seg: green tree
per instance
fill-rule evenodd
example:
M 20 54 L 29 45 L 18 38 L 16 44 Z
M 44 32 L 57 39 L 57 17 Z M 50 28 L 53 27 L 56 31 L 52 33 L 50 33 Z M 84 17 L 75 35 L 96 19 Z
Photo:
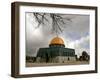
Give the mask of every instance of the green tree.
M 85 50 L 84 52 L 83 50 L 82 55 L 83 60 L 88 61 L 89 61 L 89 56 L 87 52 Z

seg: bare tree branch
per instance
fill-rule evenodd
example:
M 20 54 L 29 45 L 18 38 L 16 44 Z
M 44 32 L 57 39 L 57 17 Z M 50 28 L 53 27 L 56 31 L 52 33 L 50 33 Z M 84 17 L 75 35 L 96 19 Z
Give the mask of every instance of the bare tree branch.
M 38 22 L 38 25 L 37 28 L 39 27 L 40 25 L 45 25 L 45 22 L 48 22 L 48 24 L 50 19 L 52 19 L 52 26 L 51 26 L 52 27 L 52 31 L 55 32 L 58 35 L 58 34 L 63 32 L 63 29 L 64 27 L 62 26 L 67 23 L 65 22 L 65 18 L 62 17 L 60 14 L 53 14 L 53 13 L 51 13 L 49 14 L 49 18 L 46 17 L 48 15 L 46 13 L 33 13 L 34 16 L 36 20 Z M 71 19 L 69 18 L 66 19 L 67 21 L 71 22 Z M 51 18 L 49 19 L 49 18 Z M 47 26 L 48 26 L 48 25 Z

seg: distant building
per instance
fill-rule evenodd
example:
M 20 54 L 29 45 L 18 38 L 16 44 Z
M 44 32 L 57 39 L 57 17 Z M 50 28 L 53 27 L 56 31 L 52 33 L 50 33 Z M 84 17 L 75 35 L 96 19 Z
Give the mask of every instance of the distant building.
M 75 50 L 70 48 L 65 48 L 65 45 L 63 40 L 59 37 L 56 37 L 52 39 L 49 45 L 49 47 L 45 48 L 40 48 L 37 53 L 36 60 L 36 62 L 41 62 L 39 63 L 46 62 L 49 63 L 47 62 L 54 63 L 64 63 L 68 61 L 76 61 L 76 59 Z

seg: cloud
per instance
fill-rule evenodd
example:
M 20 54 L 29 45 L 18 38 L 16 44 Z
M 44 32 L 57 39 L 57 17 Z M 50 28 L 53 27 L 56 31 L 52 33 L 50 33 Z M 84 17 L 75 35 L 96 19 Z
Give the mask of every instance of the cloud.
M 64 31 L 62 35 L 66 35 L 64 36 L 70 39 L 70 40 L 74 40 L 79 39 L 84 36 L 89 35 L 89 16 L 87 15 L 74 15 L 77 17 L 72 18 L 72 22 L 70 24 L 66 25 L 65 31 Z
M 90 46 L 89 48 L 90 43 L 90 39 L 89 36 L 84 36 L 86 37 L 82 37 L 81 39 L 70 42 L 69 43 L 69 48 L 74 48 L 75 50 L 75 52 L 79 57 L 83 51 L 86 51 L 89 55 L 89 50 Z

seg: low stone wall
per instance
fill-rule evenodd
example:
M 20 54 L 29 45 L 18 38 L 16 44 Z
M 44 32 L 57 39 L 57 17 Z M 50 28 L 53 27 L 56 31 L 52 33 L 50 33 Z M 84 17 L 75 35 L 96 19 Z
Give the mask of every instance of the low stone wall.
M 76 58 L 74 57 L 61 56 L 58 56 L 54 58 L 50 58 L 48 62 L 49 63 L 64 63 L 70 61 L 76 61 Z M 46 59 L 45 59 L 38 57 L 37 56 L 36 62 L 39 63 L 46 62 Z

